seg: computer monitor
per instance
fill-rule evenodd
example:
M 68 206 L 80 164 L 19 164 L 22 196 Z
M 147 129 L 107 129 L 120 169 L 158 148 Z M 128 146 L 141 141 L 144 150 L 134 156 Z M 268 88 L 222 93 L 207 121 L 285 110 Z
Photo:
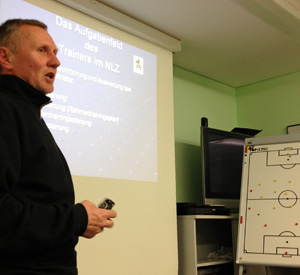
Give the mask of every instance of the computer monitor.
M 210 128 L 202 125 L 201 130 L 201 156 L 203 199 L 203 203 L 206 205 L 210 205 L 215 206 L 220 205 L 229 208 L 238 208 L 240 195 L 242 168 L 244 147 L 245 141 L 249 136 L 247 135 Z

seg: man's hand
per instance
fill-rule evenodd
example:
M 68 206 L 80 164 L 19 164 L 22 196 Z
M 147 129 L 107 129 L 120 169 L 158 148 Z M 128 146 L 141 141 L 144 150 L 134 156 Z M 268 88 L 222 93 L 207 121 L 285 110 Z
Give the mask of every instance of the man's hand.
M 102 232 L 105 227 L 110 228 L 114 225 L 114 223 L 111 219 L 111 218 L 115 218 L 117 215 L 116 211 L 112 210 L 108 210 L 99 208 L 93 203 L 89 201 L 84 201 L 80 203 L 85 207 L 88 215 L 88 224 L 86 230 L 83 235 L 83 237 L 88 238 L 92 238 L 97 234 L 101 232 Z

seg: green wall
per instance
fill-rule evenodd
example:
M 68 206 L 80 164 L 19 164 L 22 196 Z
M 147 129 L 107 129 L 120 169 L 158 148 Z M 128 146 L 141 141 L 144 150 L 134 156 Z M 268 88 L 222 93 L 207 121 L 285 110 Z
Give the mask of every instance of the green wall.
M 300 124 L 300 72 L 295 73 L 269 80 L 246 86 L 236 89 L 237 109 L 237 114 L 238 124 L 240 127 L 244 126 L 250 128 L 260 129 L 264 130 L 258 136 L 269 136 L 286 134 L 288 125 Z
M 300 72 L 295 73 L 265 81 L 242 87 L 236 89 L 196 74 L 174 66 L 174 102 L 175 136 L 175 152 L 176 170 L 177 202 L 201 202 L 201 182 L 200 159 L 200 126 L 202 117 L 208 117 L 209 127 L 230 131 L 230 130 L 237 126 L 247 128 L 262 129 L 263 131 L 257 136 L 265 136 L 286 134 L 286 126 L 300 123 Z
M 177 194 L 177 202 L 201 202 L 201 182 L 200 159 L 200 126 L 202 117 L 207 117 L 209 126 L 211 127 L 230 131 L 237 126 L 237 115 L 235 89 L 217 82 L 185 70 L 178 67 L 174 67 L 174 111 L 175 143 L 176 176 Z

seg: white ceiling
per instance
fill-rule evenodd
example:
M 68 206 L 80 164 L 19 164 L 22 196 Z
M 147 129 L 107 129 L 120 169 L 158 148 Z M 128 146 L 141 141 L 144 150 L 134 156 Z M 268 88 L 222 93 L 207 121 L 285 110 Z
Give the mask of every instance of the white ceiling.
M 300 70 L 300 17 L 296 14 L 299 10 L 300 0 L 149 0 L 96 0 L 110 7 L 182 41 L 182 51 L 174 54 L 174 64 L 178 66 L 233 87 L 237 87 L 295 72 Z M 275 2 L 283 2 L 293 9 L 288 12 Z M 296 13 L 292 14 L 294 9 Z

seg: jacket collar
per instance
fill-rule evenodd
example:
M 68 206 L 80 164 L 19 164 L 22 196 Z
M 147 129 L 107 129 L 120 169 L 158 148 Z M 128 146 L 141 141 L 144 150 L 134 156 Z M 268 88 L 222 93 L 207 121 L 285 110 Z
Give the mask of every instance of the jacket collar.
M 12 95 L 31 103 L 37 107 L 39 109 L 48 104 L 51 103 L 51 99 L 37 90 L 29 84 L 23 80 L 18 77 L 11 75 L 0 75 L 0 92 Z

